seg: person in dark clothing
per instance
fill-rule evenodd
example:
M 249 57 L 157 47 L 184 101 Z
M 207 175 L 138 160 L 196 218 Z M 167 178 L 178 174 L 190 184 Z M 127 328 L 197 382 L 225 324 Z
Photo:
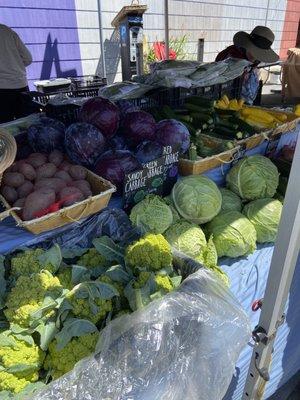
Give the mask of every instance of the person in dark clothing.
M 279 57 L 271 48 L 275 38 L 273 32 L 268 28 L 264 26 L 256 26 L 250 34 L 242 31 L 235 33 L 233 40 L 233 44 L 222 51 L 216 56 L 216 61 L 222 61 L 228 58 L 235 58 L 248 60 L 251 64 L 251 65 L 244 74 L 243 79 L 242 91 L 241 96 L 247 103 L 252 104 L 257 94 L 259 86 L 259 80 L 257 67 L 261 62 L 272 63 L 278 61 Z
M 26 104 L 28 100 L 25 95 L 24 97 L 22 93 L 28 91 L 28 87 L 26 75 L 26 67 L 32 63 L 32 57 L 30 52 L 19 37 L 16 32 L 4 25 L 0 24 L 0 123 L 7 122 L 24 116 L 30 112 L 26 112 Z

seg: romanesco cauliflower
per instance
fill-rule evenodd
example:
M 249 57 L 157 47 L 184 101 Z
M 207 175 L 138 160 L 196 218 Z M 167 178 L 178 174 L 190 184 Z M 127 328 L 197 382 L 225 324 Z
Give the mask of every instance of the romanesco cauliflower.
M 72 290 L 74 286 L 74 285 L 72 282 L 72 269 L 70 268 L 62 268 L 64 269 L 60 269 L 57 275 L 57 277 L 59 280 L 63 288 L 70 290 Z
M 53 276 L 49 271 L 41 271 L 41 272 L 28 276 L 20 276 L 17 280 L 15 285 L 9 294 L 8 294 L 4 312 L 7 319 L 10 323 L 14 323 L 25 328 L 29 327 L 30 323 L 30 314 L 38 309 L 42 304 L 46 293 L 50 293 L 57 298 L 60 296 L 62 288 L 58 278 Z
M 104 283 L 105 283 L 112 285 L 119 293 L 121 297 L 124 293 L 124 289 L 123 285 L 119 282 L 117 282 L 113 281 L 110 277 L 104 274 L 99 277 L 98 280 Z
M 141 271 L 138 275 L 137 279 L 134 281 L 133 286 L 135 289 L 139 289 L 146 285 L 146 284 L 149 279 L 151 275 L 151 272 L 147 271 Z
M 38 381 L 39 376 L 38 372 L 44 361 L 44 353 L 35 344 L 31 344 L 10 335 L 7 337 L 15 344 L 0 347 L 0 391 L 5 390 L 17 393 L 24 389 L 29 383 Z M 5 370 L 6 369 L 20 366 L 21 365 L 24 367 L 12 373 Z
M 95 349 L 98 339 L 98 333 L 91 333 L 79 337 L 75 337 L 61 350 L 57 350 L 57 343 L 56 339 L 50 343 L 48 351 L 48 355 L 46 357 L 44 365 L 45 370 L 48 370 L 53 378 L 56 379 L 73 369 L 73 368 L 77 362 L 91 354 Z
M 39 248 L 32 250 L 26 250 L 21 253 L 17 254 L 16 256 L 11 259 L 11 267 L 10 272 L 13 277 L 18 277 L 22 275 L 28 276 L 34 273 L 38 273 L 42 270 L 47 270 L 51 272 L 51 273 L 55 272 L 54 267 L 51 263 L 44 265 L 39 261 L 38 257 L 44 253 L 44 249 Z
M 171 248 L 169 244 L 164 237 L 160 234 L 148 234 L 143 237 L 131 245 L 127 248 L 125 257 L 126 263 L 130 266 L 134 268 L 138 267 L 156 271 L 170 266 L 172 262 L 172 257 Z
M 168 292 L 172 291 L 174 288 L 172 282 L 168 276 L 155 275 L 155 281 L 159 290 L 164 290 L 162 291 Z
M 78 259 L 77 264 L 84 267 L 92 269 L 101 266 L 105 267 L 109 267 L 110 265 L 103 255 L 100 254 L 95 248 L 91 248 L 84 254 Z
M 112 300 L 106 300 L 98 298 L 93 298 L 93 302 L 98 311 L 94 312 L 92 311 L 90 302 L 88 298 L 80 298 L 76 297 L 76 291 L 72 291 L 67 294 L 66 299 L 71 304 L 72 308 L 72 313 L 75 317 L 88 320 L 96 324 L 105 318 L 106 314 L 112 310 Z

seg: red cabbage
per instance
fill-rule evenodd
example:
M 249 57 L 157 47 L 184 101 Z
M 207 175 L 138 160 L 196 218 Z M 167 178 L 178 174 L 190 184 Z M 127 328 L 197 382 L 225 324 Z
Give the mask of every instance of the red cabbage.
M 160 143 L 149 141 L 143 141 L 137 148 L 135 152 L 135 155 L 139 162 L 144 163 L 146 163 L 156 159 L 162 157 L 163 153 L 163 147 Z
M 154 119 L 152 115 L 146 112 L 142 111 L 132 111 L 134 112 L 127 113 L 124 118 L 122 123 L 122 127 L 124 134 L 125 138 L 129 141 L 131 145 L 135 146 L 146 140 L 154 140 L 155 136 L 155 132 L 156 124 Z
M 65 135 L 65 146 L 67 154 L 74 163 L 86 166 L 93 166 L 98 157 L 106 150 L 106 141 L 104 137 L 100 131 L 94 126 L 90 124 L 86 123 L 74 123 L 67 128 Z
M 174 151 L 178 151 L 182 154 L 186 152 L 189 148 L 190 144 L 190 135 L 188 130 L 184 124 L 174 119 L 166 119 L 157 123 L 156 134 L 156 139 L 161 145 L 166 146 L 171 146 Z
M 132 172 L 141 168 L 141 165 L 131 152 L 126 150 L 111 150 L 106 152 L 100 156 L 95 165 L 94 170 L 95 173 L 111 182 L 117 187 L 118 192 L 119 194 L 122 190 L 125 174 Z
M 79 121 L 86 122 L 95 125 L 102 133 L 106 138 L 111 138 L 116 132 L 119 126 L 120 114 L 118 107 L 107 99 L 99 97 L 95 97 L 86 101 L 82 106 L 79 113 Z
M 128 150 L 128 146 L 124 137 L 124 136 L 117 134 L 112 138 L 110 139 L 109 143 L 111 147 L 112 150 Z
M 40 117 L 39 121 L 33 124 L 28 128 L 27 135 L 29 144 L 34 151 L 35 152 L 40 152 L 49 153 L 55 149 L 59 150 L 64 151 L 64 143 L 65 125 L 61 122 L 57 120 L 51 118 L 45 117 Z

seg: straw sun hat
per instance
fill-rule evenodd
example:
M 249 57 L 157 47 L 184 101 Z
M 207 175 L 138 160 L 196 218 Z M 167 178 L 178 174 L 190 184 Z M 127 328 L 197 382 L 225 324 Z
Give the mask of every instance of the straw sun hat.
M 243 31 L 240 31 L 235 34 L 233 40 L 235 46 L 244 48 L 248 51 L 259 61 L 270 63 L 278 61 L 279 57 L 271 48 L 275 38 L 273 32 L 268 28 L 264 26 L 256 26 L 250 34 Z

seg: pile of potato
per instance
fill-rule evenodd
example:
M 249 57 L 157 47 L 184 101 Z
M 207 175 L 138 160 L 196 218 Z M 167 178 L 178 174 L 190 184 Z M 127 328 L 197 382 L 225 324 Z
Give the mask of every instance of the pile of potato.
M 14 207 L 21 207 L 20 216 L 23 220 L 31 220 L 37 217 L 40 212 L 45 210 L 55 203 L 59 201 L 59 208 L 72 205 L 85 199 L 92 195 L 90 184 L 86 179 L 87 170 L 80 166 L 71 164 L 64 158 L 64 154 L 57 150 L 55 150 L 48 155 L 41 153 L 31 153 L 27 159 L 20 160 L 14 163 L 4 174 L 2 178 L 1 193 L 8 203 Z

